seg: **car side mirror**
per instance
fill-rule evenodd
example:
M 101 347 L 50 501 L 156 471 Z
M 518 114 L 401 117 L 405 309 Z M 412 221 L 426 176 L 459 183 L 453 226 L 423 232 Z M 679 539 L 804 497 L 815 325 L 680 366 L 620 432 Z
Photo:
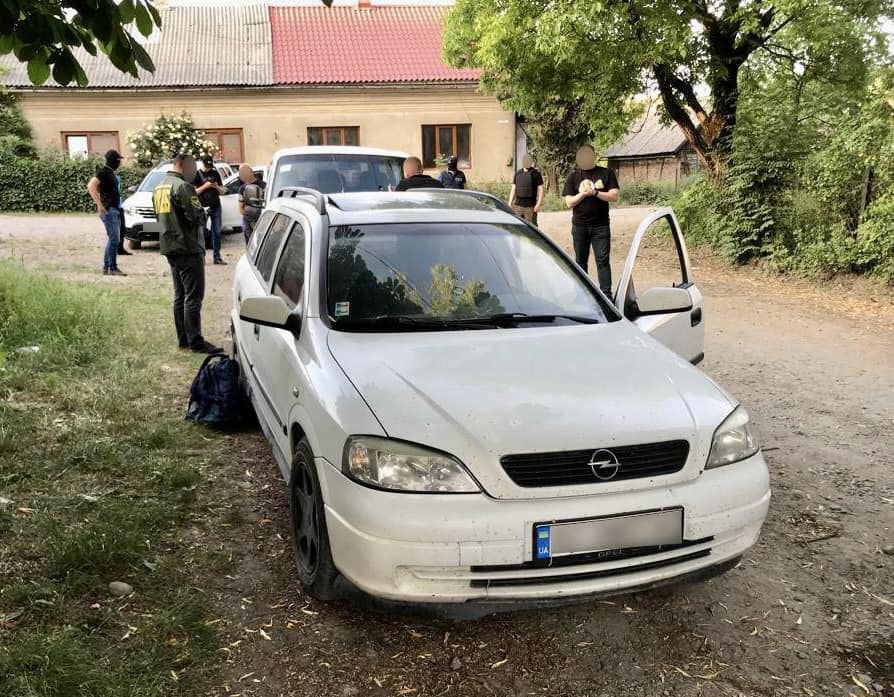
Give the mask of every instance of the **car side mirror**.
M 130 186 L 126 189 L 126 193 L 129 195 L 133 195 L 137 190 L 137 186 Z
M 682 288 L 653 287 L 636 297 L 637 316 L 641 316 L 674 313 L 692 310 L 692 299 L 688 291 Z
M 240 302 L 240 320 L 266 326 L 283 329 L 296 330 L 300 327 L 300 320 L 297 314 L 293 314 L 281 297 L 277 296 L 262 296 L 258 297 L 247 297 Z

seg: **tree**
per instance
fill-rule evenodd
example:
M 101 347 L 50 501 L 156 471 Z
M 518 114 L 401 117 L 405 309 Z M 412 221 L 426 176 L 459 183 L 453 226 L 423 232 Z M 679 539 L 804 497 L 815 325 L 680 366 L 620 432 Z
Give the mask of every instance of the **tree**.
M 0 85 L 0 150 L 8 151 L 18 157 L 33 157 L 37 154 L 33 144 L 31 127 L 19 108 L 16 97 Z
M 550 99 L 581 100 L 583 112 L 596 132 L 616 126 L 630 98 L 652 87 L 659 93 L 665 116 L 677 124 L 716 183 L 721 181 L 731 156 L 738 109 L 740 74 L 755 55 L 775 52 L 805 59 L 818 54 L 828 66 L 851 66 L 863 60 L 868 28 L 874 27 L 891 0 L 753 0 L 745 4 L 739 0 L 599 0 L 584 3 L 571 0 L 459 0 L 448 18 L 444 54 L 457 66 L 482 68 L 482 88 L 505 98 L 506 105 L 522 113 L 538 113 Z
M 0 55 L 12 52 L 19 61 L 26 63 L 29 77 L 33 84 L 42 85 L 51 75 L 58 84 L 65 85 L 75 82 L 80 86 L 88 85 L 87 77 L 73 50 L 81 47 L 93 56 L 100 49 L 120 71 L 137 76 L 139 67 L 150 72 L 154 71 L 154 65 L 149 55 L 132 33 L 132 25 L 146 38 L 161 24 L 160 15 L 148 0 L 66 0 L 50 2 L 39 0 L 3 0 L 0 4 Z
M 179 116 L 163 115 L 137 133 L 131 134 L 128 140 L 135 159 L 138 164 L 145 167 L 152 167 L 161 160 L 172 158 L 174 155 L 182 153 L 192 155 L 197 158 L 204 155 L 214 155 L 218 149 L 216 144 L 206 139 L 204 132 L 195 129 L 191 116 L 183 111 Z

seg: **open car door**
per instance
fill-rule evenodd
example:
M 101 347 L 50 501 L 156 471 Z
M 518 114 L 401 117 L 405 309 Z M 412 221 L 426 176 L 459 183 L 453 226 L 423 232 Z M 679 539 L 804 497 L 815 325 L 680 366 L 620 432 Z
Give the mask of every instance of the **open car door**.
M 678 222 L 672 209 L 665 207 L 656 210 L 644 219 L 635 232 L 630 249 L 615 295 L 615 301 L 623 316 L 685 359 L 695 364 L 701 361 L 704 355 L 704 331 L 703 298 L 694 280 L 686 246 Z M 642 254 L 650 260 L 650 272 L 635 271 L 637 258 Z

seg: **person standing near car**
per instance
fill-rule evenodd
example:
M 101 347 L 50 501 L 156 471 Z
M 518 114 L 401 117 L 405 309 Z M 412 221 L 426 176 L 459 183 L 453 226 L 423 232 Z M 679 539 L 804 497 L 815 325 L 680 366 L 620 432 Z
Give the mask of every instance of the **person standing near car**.
M 256 176 L 251 166 L 244 162 L 239 168 L 239 177 L 242 183 L 239 189 L 239 208 L 242 218 L 243 237 L 246 245 L 263 210 L 266 184 L 262 179 Z
M 522 159 L 522 168 L 516 172 L 510 192 L 509 204 L 521 218 L 535 225 L 537 224 L 538 214 L 541 208 L 544 195 L 544 181 L 540 172 L 534 168 L 534 162 L 530 154 L 525 154 Z
M 221 350 L 203 339 L 201 331 L 201 309 L 205 290 L 204 247 L 204 234 L 205 214 L 193 184 L 197 173 L 195 160 L 191 155 L 179 154 L 173 158 L 173 166 L 153 193 L 153 204 L 161 229 L 159 241 L 160 253 L 166 257 L 170 267 L 174 289 L 173 310 L 175 327 L 180 348 L 203 353 L 215 353 Z
M 202 159 L 202 172 L 197 172 L 195 182 L 196 192 L 203 207 L 207 209 L 211 227 L 211 237 L 213 256 L 213 263 L 218 266 L 227 264 L 221 257 L 221 239 L 222 213 L 220 196 L 224 191 L 221 176 L 215 167 L 213 157 L 205 155 Z
M 423 164 L 420 158 L 414 156 L 410 156 L 404 161 L 403 168 L 404 179 L 403 177 L 396 187 L 396 191 L 403 192 L 418 188 L 444 188 L 442 184 L 437 180 L 428 175 L 424 174 Z
M 451 189 L 458 189 L 462 190 L 466 188 L 466 178 L 464 173 L 459 170 L 458 165 L 458 158 L 454 155 L 449 158 L 447 165 L 447 169 L 440 173 L 438 180 L 444 188 Z
M 601 290 L 607 297 L 612 298 L 612 277 L 610 263 L 610 237 L 609 204 L 619 200 L 619 187 L 616 175 L 612 170 L 596 165 L 594 148 L 588 144 L 579 148 L 576 154 L 577 169 L 567 176 L 563 192 L 566 206 L 572 209 L 572 238 L 577 263 L 586 273 L 588 269 L 589 251 L 592 245 L 596 263 L 598 282 Z
M 120 207 L 120 194 L 117 176 L 117 171 L 123 159 L 121 155 L 115 150 L 108 150 L 105 155 L 105 165 L 98 167 L 95 174 L 88 182 L 87 191 L 97 208 L 97 212 L 105 228 L 106 238 L 103 266 L 103 275 L 127 276 L 117 267 L 117 255 L 119 244 L 121 211 Z

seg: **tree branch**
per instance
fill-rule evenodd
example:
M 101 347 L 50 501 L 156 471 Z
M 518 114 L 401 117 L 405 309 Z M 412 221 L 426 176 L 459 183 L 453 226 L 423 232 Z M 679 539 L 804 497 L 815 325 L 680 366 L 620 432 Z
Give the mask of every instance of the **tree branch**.
M 666 112 L 681 129 L 687 139 L 692 145 L 704 165 L 712 170 L 708 157 L 709 146 L 701 132 L 692 122 L 676 95 L 669 79 L 669 72 L 664 65 L 654 65 L 653 70 Z
M 662 78 L 667 81 L 671 88 L 677 91 L 683 98 L 686 104 L 694 113 L 700 124 L 704 124 L 708 118 L 708 114 L 700 102 L 691 84 L 685 80 L 677 76 L 668 66 L 662 64 L 655 66 L 656 76 L 659 69 L 662 74 Z

